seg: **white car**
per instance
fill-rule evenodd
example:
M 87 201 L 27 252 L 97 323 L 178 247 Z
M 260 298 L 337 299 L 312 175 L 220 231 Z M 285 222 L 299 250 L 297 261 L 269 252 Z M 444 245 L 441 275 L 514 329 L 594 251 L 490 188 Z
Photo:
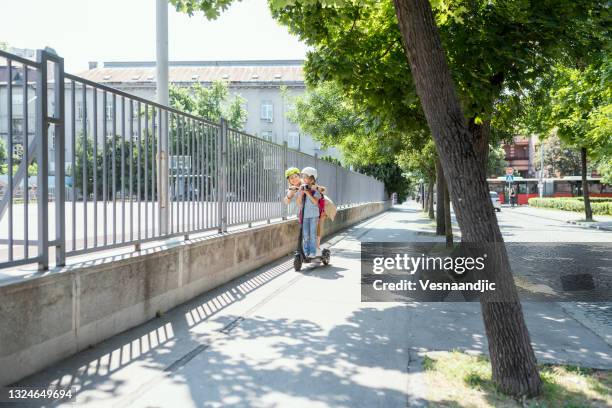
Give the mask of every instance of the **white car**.
M 501 210 L 501 205 L 499 197 L 497 192 L 491 191 L 490 192 L 490 198 L 492 203 L 495 210 L 495 211 L 500 212 Z

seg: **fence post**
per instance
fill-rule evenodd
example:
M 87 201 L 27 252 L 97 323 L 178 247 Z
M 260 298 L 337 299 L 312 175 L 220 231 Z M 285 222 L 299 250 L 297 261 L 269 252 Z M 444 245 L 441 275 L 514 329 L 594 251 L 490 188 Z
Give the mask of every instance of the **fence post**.
M 55 179 L 55 222 L 56 236 L 55 240 L 56 252 L 56 266 L 64 266 L 66 254 L 65 243 L 65 131 L 65 111 L 64 100 L 65 96 L 64 87 L 64 59 L 56 56 L 54 75 L 54 95 L 55 105 L 53 114 L 53 118 L 56 120 L 54 125 L 55 155 L 55 163 L 54 167 Z
M 38 263 L 38 270 L 47 270 L 49 265 L 48 242 L 48 142 L 47 97 L 47 57 L 45 51 L 41 50 L 36 50 L 36 60 L 39 65 L 38 75 L 36 81 L 37 98 L 36 99 L 36 117 L 35 136 L 38 140 L 37 158 L 38 162 L 37 186 L 38 238 L 38 255 L 40 259 Z
M 287 168 L 288 164 L 288 145 L 287 141 L 283 141 L 283 147 L 281 177 L 281 195 L 284 197 L 285 191 L 284 192 L 285 180 L 284 173 Z M 281 208 L 282 220 L 286 220 L 288 217 L 288 206 L 284 202 L 284 198 L 281 201 Z
M 218 186 L 218 217 L 219 233 L 227 232 L 227 199 L 226 194 L 227 184 L 227 148 L 228 130 L 227 121 L 221 117 L 219 129 L 219 138 L 217 146 L 218 174 L 218 178 L 217 182 Z
M 160 129 L 161 137 L 159 142 L 160 144 L 160 148 L 158 170 L 158 191 L 160 203 L 160 212 L 159 216 L 160 228 L 160 236 L 164 236 L 168 234 L 169 230 L 169 194 L 168 196 L 169 185 L 168 150 L 169 133 L 168 118 L 168 111 L 160 109 Z

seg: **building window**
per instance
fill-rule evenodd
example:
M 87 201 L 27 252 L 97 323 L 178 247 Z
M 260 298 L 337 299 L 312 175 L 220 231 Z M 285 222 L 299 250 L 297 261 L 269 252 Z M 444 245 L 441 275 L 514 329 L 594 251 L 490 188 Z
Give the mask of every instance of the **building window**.
M 270 122 L 274 121 L 273 120 L 273 105 L 271 101 L 263 101 L 261 105 L 261 119 Z
M 261 133 L 261 137 L 266 140 L 271 141 L 272 141 L 272 131 L 262 131 Z
M 292 132 L 288 132 L 288 138 L 287 143 L 288 141 L 288 147 L 294 149 L 298 149 L 299 147 L 299 133 L 294 131 L 290 131 Z

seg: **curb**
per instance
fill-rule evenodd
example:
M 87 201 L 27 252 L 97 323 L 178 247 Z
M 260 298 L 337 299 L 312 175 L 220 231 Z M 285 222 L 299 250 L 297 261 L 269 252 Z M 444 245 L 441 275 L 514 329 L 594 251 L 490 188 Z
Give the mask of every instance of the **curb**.
M 593 319 L 589 318 L 587 312 L 583 310 L 575 304 L 568 304 L 565 302 L 557 302 L 566 313 L 600 338 L 612 348 L 612 330 L 608 329 L 603 323 L 598 322 Z
M 568 220 L 566 223 L 580 226 L 586 228 L 595 229 L 603 231 L 612 231 L 612 228 L 608 227 L 604 227 L 597 225 L 593 225 L 577 221 Z
M 562 222 L 569 224 L 576 225 L 585 228 L 595 229 L 603 231 L 612 231 L 612 227 L 604 227 L 590 224 L 579 221 L 569 220 L 560 220 L 556 218 L 542 216 L 538 215 L 519 212 L 519 214 L 532 217 L 541 218 L 553 221 Z

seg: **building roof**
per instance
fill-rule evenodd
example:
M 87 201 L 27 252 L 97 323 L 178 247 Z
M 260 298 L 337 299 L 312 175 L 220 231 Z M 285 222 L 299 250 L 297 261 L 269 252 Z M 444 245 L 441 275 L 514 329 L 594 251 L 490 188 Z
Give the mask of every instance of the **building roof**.
M 217 80 L 223 80 L 231 82 L 254 83 L 304 83 L 303 66 L 303 60 L 277 60 L 263 61 L 178 61 L 169 63 L 169 82 L 177 83 L 211 82 Z M 90 63 L 90 70 L 80 73 L 79 76 L 100 83 L 154 83 L 156 79 L 156 70 L 154 62 L 104 62 L 101 67 L 95 63 Z

